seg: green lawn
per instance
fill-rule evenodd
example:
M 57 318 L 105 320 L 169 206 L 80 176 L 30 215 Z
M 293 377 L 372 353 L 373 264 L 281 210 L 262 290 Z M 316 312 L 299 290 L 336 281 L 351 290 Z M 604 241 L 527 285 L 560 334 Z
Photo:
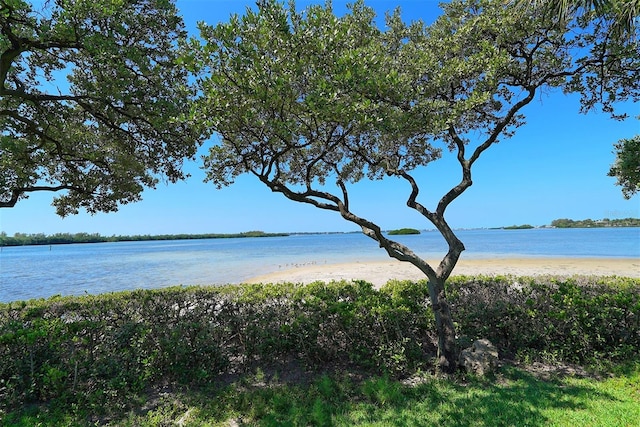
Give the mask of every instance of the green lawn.
M 82 411 L 74 412 L 73 407 L 42 407 L 26 409 L 20 414 L 5 414 L 2 426 L 67 426 L 88 425 L 139 426 L 228 426 L 232 425 L 289 426 L 307 425 L 366 426 L 596 426 L 637 426 L 640 419 L 640 362 L 599 379 L 571 377 L 541 379 L 523 370 L 506 366 L 495 377 L 484 379 L 438 379 L 427 375 L 409 383 L 384 378 L 354 379 L 348 375 L 315 377 L 293 382 L 285 381 L 259 373 L 236 381 L 224 386 L 212 387 L 206 390 L 157 393 L 154 398 L 147 397 L 136 404 L 137 410 L 111 408 L 112 415 L 97 417 Z

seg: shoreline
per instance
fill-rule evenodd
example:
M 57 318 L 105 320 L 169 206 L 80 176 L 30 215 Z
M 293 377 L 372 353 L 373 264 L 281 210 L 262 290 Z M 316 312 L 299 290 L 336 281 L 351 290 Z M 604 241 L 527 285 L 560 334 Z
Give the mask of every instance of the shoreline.
M 591 276 L 618 276 L 640 278 L 640 259 L 636 258 L 509 258 L 463 259 L 458 262 L 451 275 L 469 275 L 560 276 L 586 275 Z M 424 274 L 411 264 L 391 259 L 383 261 L 370 261 L 301 266 L 278 271 L 250 278 L 246 283 L 278 283 L 289 282 L 306 284 L 316 281 L 365 280 L 378 288 L 393 279 L 404 280 L 419 280 L 425 278 Z M 437 266 L 440 261 L 428 260 L 430 265 Z

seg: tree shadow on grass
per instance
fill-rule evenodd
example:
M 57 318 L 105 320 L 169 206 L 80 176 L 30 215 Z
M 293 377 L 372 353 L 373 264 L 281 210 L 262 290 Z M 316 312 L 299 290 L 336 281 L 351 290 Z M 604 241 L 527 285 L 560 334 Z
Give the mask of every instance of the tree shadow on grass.
M 588 410 L 587 403 L 610 405 L 615 402 L 616 398 L 584 383 L 559 379 L 543 380 L 530 373 L 507 365 L 494 378 L 462 380 L 442 379 L 426 376 L 403 382 L 383 377 L 373 377 L 347 370 L 340 373 L 318 373 L 264 372 L 227 378 L 213 386 L 188 390 L 171 390 L 147 397 L 145 407 L 98 419 L 85 413 L 87 425 L 136 426 L 180 425 L 263 426 L 349 426 L 356 425 L 379 426 L 440 426 L 444 427 L 499 426 L 541 426 L 550 425 L 549 410 L 572 411 Z M 40 425 L 81 425 L 61 421 L 78 417 L 59 408 L 56 416 L 33 413 L 19 422 L 13 417 L 13 425 L 30 425 L 29 420 L 37 419 Z
M 613 396 L 596 392 L 592 387 L 570 384 L 561 380 L 545 381 L 516 368 L 505 368 L 494 379 L 474 380 L 466 382 L 446 380 L 427 379 L 416 385 L 408 385 L 383 377 L 364 379 L 354 384 L 350 379 L 322 376 L 306 384 L 262 384 L 258 386 L 234 385 L 221 391 L 215 396 L 192 396 L 191 404 L 209 402 L 200 408 L 202 415 L 208 413 L 211 419 L 228 419 L 232 425 L 357 425 L 412 426 L 542 426 L 551 423 L 544 410 L 577 411 L 587 409 L 585 403 L 596 398 L 606 404 L 616 400 Z
M 489 380 L 475 381 L 465 385 L 453 383 L 434 383 L 425 385 L 427 393 L 419 386 L 415 391 L 414 405 L 424 408 L 424 412 L 434 412 L 438 414 L 437 426 L 539 426 L 548 425 L 550 421 L 545 414 L 546 409 L 556 409 L 574 411 L 586 408 L 585 400 L 594 398 L 593 390 L 587 387 L 568 385 L 560 381 L 543 381 L 528 373 L 514 369 L 507 369 L 493 382 Z M 414 425 L 430 425 L 421 423 L 419 419 L 405 420 Z M 610 400 L 614 397 L 601 395 L 597 397 L 604 400 Z M 419 415 L 420 411 L 412 411 Z M 420 398 L 426 395 L 427 399 Z M 400 425 L 393 423 L 389 425 Z

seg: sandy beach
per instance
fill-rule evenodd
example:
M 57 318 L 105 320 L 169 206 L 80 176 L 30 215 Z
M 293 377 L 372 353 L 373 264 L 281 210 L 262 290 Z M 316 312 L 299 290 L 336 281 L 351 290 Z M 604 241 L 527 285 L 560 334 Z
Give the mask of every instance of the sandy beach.
M 506 275 L 527 276 L 546 275 L 569 276 L 577 275 L 622 276 L 640 278 L 640 259 L 634 258 L 504 258 L 500 259 L 482 259 L 460 260 L 454 270 L 452 275 Z M 282 270 L 250 279 L 247 283 L 280 283 L 284 282 L 309 283 L 316 281 L 348 280 L 357 279 L 365 280 L 380 287 L 392 279 L 405 279 L 412 280 L 423 279 L 424 275 L 412 265 L 391 259 L 387 261 L 362 262 L 318 265 L 306 265 Z M 430 261 L 431 266 L 437 266 L 437 261 Z

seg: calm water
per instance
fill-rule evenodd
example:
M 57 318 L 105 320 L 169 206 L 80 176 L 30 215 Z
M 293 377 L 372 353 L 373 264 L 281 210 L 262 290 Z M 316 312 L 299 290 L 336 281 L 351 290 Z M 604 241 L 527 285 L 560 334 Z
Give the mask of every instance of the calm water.
M 240 283 L 252 277 L 300 265 L 388 259 L 386 253 L 372 240 L 360 234 L 296 235 L 285 237 L 195 240 L 148 242 L 127 242 L 44 246 L 4 247 L 0 253 L 0 302 L 63 295 L 91 294 L 141 288 L 155 288 L 176 285 Z M 467 249 L 463 254 L 463 258 L 522 257 L 624 257 L 640 258 L 640 228 L 609 228 L 601 229 L 468 230 L 457 232 Z M 400 241 L 425 258 L 440 258 L 447 248 L 437 232 L 424 232 L 420 235 L 397 236 Z

